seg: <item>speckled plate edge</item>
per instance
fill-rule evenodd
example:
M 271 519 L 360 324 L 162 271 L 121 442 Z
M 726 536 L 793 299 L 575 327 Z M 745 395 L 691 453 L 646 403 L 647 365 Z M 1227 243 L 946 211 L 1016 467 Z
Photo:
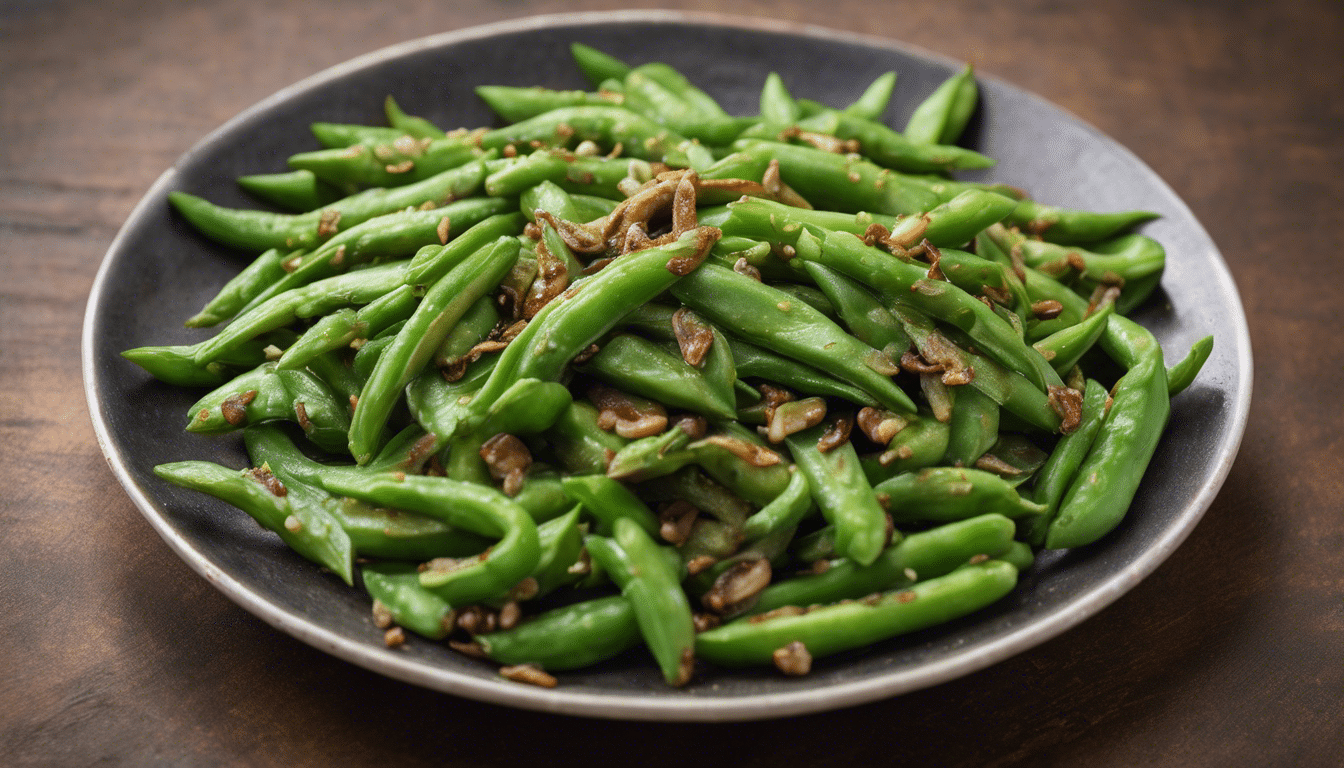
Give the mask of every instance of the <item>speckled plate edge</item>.
M 96 330 L 94 318 L 117 252 L 129 230 L 173 186 L 175 170 L 168 170 L 151 186 L 109 248 L 91 289 L 82 336 L 82 363 L 89 408 L 95 434 L 114 474 L 154 529 L 189 566 L 240 606 L 282 631 L 322 651 L 393 678 L 482 701 L 557 713 L 613 718 L 676 721 L 723 721 L 771 718 L 841 708 L 935 685 L 985 668 L 1059 635 L 1109 605 L 1156 569 L 1181 544 L 1212 503 L 1234 461 L 1249 414 L 1252 375 L 1250 336 L 1234 281 L 1221 257 L 1214 253 L 1216 292 L 1237 311 L 1235 339 L 1218 338 L 1219 346 L 1232 345 L 1238 364 L 1232 385 L 1231 426 L 1221 434 L 1214 469 L 1173 524 L 1136 559 L 1059 610 L 964 652 L 913 668 L 807 690 L 786 690 L 729 698 L 685 698 L 599 694 L 501 683 L 422 665 L 417 661 L 383 653 L 279 608 L 220 569 L 168 525 L 151 500 L 150 493 L 133 478 L 108 429 L 104 405 L 98 395 L 98 372 L 93 353 Z M 401 43 L 342 63 L 285 88 L 246 110 L 198 143 L 198 148 L 222 132 L 300 91 L 378 62 L 430 49 L 504 33 L 542 29 L 560 24 L 665 23 L 704 24 L 859 44 L 956 64 L 920 48 L 882 38 L 798 24 L 712 14 L 657 11 L 624 11 L 538 16 L 458 30 Z M 1152 176 L 1152 182 L 1170 198 L 1169 204 L 1190 214 L 1182 200 L 1136 156 L 1116 145 L 1133 163 Z M 1072 117 L 1102 141 L 1115 143 L 1098 130 Z M 1059 108 L 1027 92 L 1044 107 Z M 179 164 L 194 155 L 195 148 L 184 154 Z

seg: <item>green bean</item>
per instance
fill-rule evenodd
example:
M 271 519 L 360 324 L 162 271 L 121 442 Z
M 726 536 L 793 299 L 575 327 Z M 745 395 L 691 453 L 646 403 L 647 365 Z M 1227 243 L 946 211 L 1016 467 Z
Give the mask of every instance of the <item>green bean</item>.
M 743 535 L 747 541 L 757 541 L 777 531 L 796 526 L 811 508 L 810 486 L 806 474 L 798 470 L 795 465 L 787 469 L 789 477 L 788 485 L 778 495 L 745 521 L 742 528 Z
M 741 530 L 752 511 L 752 505 L 696 466 L 689 466 L 673 473 L 641 484 L 639 488 L 648 497 L 666 500 L 684 499 L 701 511 L 713 517 L 727 527 L 727 534 L 732 540 L 732 549 L 739 543 Z
M 1188 387 L 1193 381 L 1211 354 L 1213 347 L 1213 336 L 1207 336 L 1194 343 L 1186 357 L 1176 364 L 1167 369 L 1168 390 L 1170 396 L 1174 396 Z
M 888 544 L 889 531 L 885 512 L 879 504 L 861 468 L 858 457 L 851 443 L 846 442 L 823 453 L 816 445 L 824 430 L 819 426 L 788 436 L 786 443 L 798 467 L 807 477 L 813 499 L 821 510 L 823 517 L 836 526 L 836 546 L 839 553 L 863 565 L 870 565 Z
M 789 468 L 782 462 L 771 463 L 773 452 L 755 432 L 735 423 L 727 422 L 722 425 L 723 434 L 712 435 L 687 446 L 688 451 L 695 456 L 695 463 L 711 478 L 751 504 L 767 505 L 783 493 L 790 482 Z
M 1049 397 L 1023 375 L 1009 370 L 991 358 L 978 354 L 974 354 L 957 345 L 936 327 L 932 319 L 914 308 L 897 303 L 893 305 L 893 315 L 898 319 L 920 353 L 928 361 L 936 361 L 954 376 L 968 371 L 972 372 L 968 385 L 987 395 L 1005 409 L 1035 427 L 1050 432 L 1058 430 L 1061 425 L 1061 418 L 1054 408 Z
M 426 638 L 437 640 L 446 637 L 452 629 L 455 616 L 453 609 L 445 600 L 420 584 L 417 566 L 409 563 L 385 562 L 363 565 L 360 570 L 364 587 L 377 604 L 387 609 L 395 623 L 409 629 Z
M 509 145 L 527 145 L 534 140 L 545 145 L 566 146 L 583 141 L 592 141 L 608 149 L 620 142 L 627 156 L 648 160 L 662 160 L 670 150 L 687 141 L 685 137 L 643 116 L 622 107 L 610 106 L 581 106 L 560 108 L 514 124 L 488 132 L 481 137 L 480 146 L 489 149 L 502 149 Z
M 396 262 L 332 277 L 285 291 L 241 314 L 215 336 L 195 346 L 193 357 L 200 365 L 211 362 L 262 333 L 284 327 L 295 320 L 322 315 L 346 306 L 368 304 L 394 291 L 404 283 L 406 262 Z
M 195 315 L 185 322 L 186 327 L 210 327 L 235 316 L 240 309 L 286 273 L 284 264 L 300 252 L 289 253 L 273 248 L 265 251 L 234 277 Z
M 995 442 L 977 462 L 977 467 L 992 472 L 1001 477 L 1011 486 L 1016 488 L 1033 478 L 1046 462 L 1049 454 L 1037 446 L 1034 441 L 1023 434 L 1015 432 L 1001 432 Z
M 797 104 L 777 73 L 771 72 L 767 76 L 760 95 L 759 105 L 762 118 L 769 123 L 786 125 L 796 122 L 800 116 Z
M 583 548 L 583 530 L 580 524 L 580 506 L 572 506 L 567 513 L 538 524 L 538 538 L 541 552 L 538 565 L 531 575 L 538 583 L 536 597 L 542 597 L 561 587 L 575 583 L 581 576 L 571 569 L 579 562 Z
M 939 196 L 928 190 L 927 185 L 910 181 L 905 177 L 859 157 L 840 155 L 806 147 L 773 142 L 749 141 L 740 150 L 756 159 L 763 171 L 770 159 L 778 159 L 781 181 L 796 190 L 815 207 L 848 213 L 867 212 L 892 215 L 920 213 L 937 206 L 941 201 Z
M 954 405 L 949 423 L 949 439 L 947 451 L 942 462 L 955 466 L 972 466 L 998 439 L 1000 407 L 994 400 L 975 388 L 964 385 L 954 388 Z
M 1007 218 L 1007 223 L 1051 242 L 1066 244 L 1092 243 L 1113 237 L 1132 227 L 1159 217 L 1157 213 L 1145 211 L 1130 211 L 1103 213 L 1069 209 L 1046 205 L 1030 200 L 1022 200 Z
M 1099 539 L 1119 524 L 1131 502 L 1144 472 L 1156 448 L 1170 411 L 1165 368 L 1160 347 L 1150 332 L 1128 319 L 1113 314 L 1101 342 L 1107 353 L 1128 369 L 1112 390 L 1112 404 L 1096 438 L 1060 504 L 1059 511 L 1047 534 L 1046 547 L 1052 549 L 1083 546 Z
M 219 207 L 201 198 L 178 191 L 169 193 L 169 200 L 198 230 L 215 240 L 239 248 L 261 251 L 269 248 L 312 249 L 342 229 L 352 227 L 382 215 L 425 204 L 442 205 L 475 192 L 485 180 L 484 164 L 478 160 L 443 172 L 422 181 L 391 189 L 371 189 L 334 202 L 322 209 L 302 214 L 283 214 Z
M 817 311 L 777 290 L 717 265 L 705 264 L 671 289 L 674 296 L 713 322 L 748 341 L 804 363 L 833 372 L 837 377 L 861 389 L 888 408 L 911 412 L 915 410 L 913 402 L 890 378 L 879 371 L 891 365 L 880 352 L 860 342 Z
M 909 420 L 908 424 L 893 436 L 882 453 L 863 463 L 865 475 L 874 484 L 900 473 L 932 466 L 940 461 L 946 453 L 950 438 L 950 429 L 946 423 L 941 422 L 929 415 L 921 414 L 919 418 Z
M 887 108 L 897 79 L 897 72 L 886 72 L 876 78 L 854 102 L 844 108 L 845 113 L 870 120 L 879 120 Z
M 965 564 L 976 555 L 997 556 L 1006 551 L 1012 542 L 1015 527 L 1012 520 L 998 513 L 987 513 L 911 534 L 884 550 L 871 565 L 861 566 L 847 558 L 831 560 L 824 572 L 800 576 L 773 584 L 763 590 L 748 615 L 763 614 L 789 605 L 803 607 L 865 597 L 874 593 L 905 587 L 917 581 L 942 576 Z
M 330 492 L 432 515 L 454 525 L 500 539 L 489 550 L 489 556 L 472 558 L 466 563 L 453 563 L 441 568 L 433 563 L 419 574 L 420 584 L 456 607 L 496 598 L 506 593 L 536 568 L 540 555 L 536 526 L 524 509 L 495 489 L 438 477 L 378 475 L 348 469 L 332 471 L 321 478 L 322 485 Z
M 653 512 L 631 491 L 619 482 L 603 475 L 574 475 L 561 479 L 562 488 L 569 497 L 582 505 L 598 522 L 597 532 L 608 535 L 612 532 L 618 519 L 631 519 L 651 536 L 659 536 L 660 523 Z
M 689 80 L 674 68 L 662 62 L 650 62 L 635 68 L 632 72 L 658 83 L 679 99 L 687 103 L 700 114 L 709 117 L 724 117 L 728 115 L 709 94 L 691 84 Z M 627 85 L 631 75 L 627 72 Z
M 352 551 L 348 537 L 318 506 L 306 503 L 294 504 L 285 487 L 265 468 L 238 471 L 205 461 L 183 461 L 158 465 L 153 469 L 157 476 L 182 487 L 203 492 L 216 497 L 246 512 L 265 528 L 274 532 L 292 549 L 300 555 L 329 569 L 349 584 L 353 584 L 352 567 Z
M 530 435 L 546 431 L 568 410 L 573 398 L 566 387 L 558 382 L 529 378 L 523 378 L 516 381 L 485 409 L 483 418 L 472 422 L 472 426 L 483 438 L 499 433 Z
M 767 285 L 807 304 L 834 322 L 839 318 L 834 306 L 825 294 L 813 286 L 790 282 L 766 282 Z
M 349 432 L 350 451 L 358 463 L 366 463 L 371 456 L 377 439 L 403 389 L 431 359 L 435 351 L 471 305 L 495 287 L 514 262 L 519 248 L 516 238 L 502 237 L 493 245 L 462 261 L 432 286 L 388 350 L 381 356 L 361 394 L 352 417 Z
M 936 467 L 903 473 L 879 483 L 872 488 L 896 523 L 923 521 L 947 522 L 969 518 L 981 513 L 994 512 L 1014 519 L 1041 515 L 1046 511 L 1044 506 L 1021 497 L 1009 482 L 990 472 L 970 468 Z
M 473 403 L 473 411 L 478 414 L 486 408 L 516 379 L 532 377 L 554 382 L 577 354 L 609 331 L 630 309 L 651 299 L 682 278 L 670 269 L 675 262 L 707 251 L 717 233 L 695 230 L 668 245 L 630 253 L 616 260 L 584 282 L 577 283 L 564 294 L 546 305 L 501 354 L 500 361 Z
M 402 187 L 424 181 L 444 172 L 461 167 L 473 160 L 483 160 L 491 157 L 476 147 L 469 138 L 456 136 L 434 140 L 416 138 L 399 133 L 386 141 L 363 142 L 340 148 L 297 153 L 288 158 L 288 165 L 298 171 L 310 173 L 322 181 L 344 190 L 352 190 L 368 186 L 384 188 Z
M 703 373 L 677 355 L 669 354 L 650 342 L 629 334 L 619 334 L 608 340 L 594 356 L 578 369 L 625 391 L 656 400 L 670 406 L 697 412 L 711 418 L 732 419 L 735 413 L 734 401 L 724 397 L 722 391 L 709 383 Z
M 362 556 L 368 557 L 423 561 L 436 556 L 465 557 L 481 552 L 491 544 L 491 540 L 478 534 L 451 526 L 441 520 L 421 514 L 374 505 L 345 496 L 327 507 L 349 537 L 356 552 Z
M 1021 541 L 1012 541 L 1008 549 L 999 555 L 997 559 L 1009 563 L 1020 573 L 1032 567 L 1036 561 L 1035 553 L 1031 546 Z
M 990 168 L 995 164 L 993 160 L 975 151 L 951 145 L 915 143 L 883 124 L 852 113 L 830 112 L 806 118 L 798 123 L 800 127 L 832 135 L 840 139 L 857 141 L 863 154 L 881 166 L 908 173 L 921 173 Z
M 784 615 L 766 620 L 740 619 L 696 635 L 695 652 L 713 663 L 731 666 L 772 663 L 774 652 L 796 642 L 802 643 L 812 657 L 821 657 L 872 644 L 891 637 L 951 621 L 995 602 L 1012 590 L 1016 583 L 1017 569 L 1007 562 L 992 560 L 983 564 L 967 566 L 941 577 L 917 583 L 907 589 L 884 594 L 874 601 L 844 602 L 817 608 L 798 615 Z
M 898 358 L 912 343 L 899 322 L 877 299 L 860 284 L 844 275 L 813 260 L 805 260 L 803 265 L 810 277 L 829 298 L 852 335 L 872 347 L 887 352 L 890 357 Z
M 627 439 L 602 429 L 597 425 L 598 411 L 588 403 L 575 401 L 564 411 L 544 434 L 560 458 L 565 469 L 574 474 L 599 474 L 605 472 L 609 457 L 626 445 Z
M 821 369 L 772 352 L 736 338 L 730 337 L 728 343 L 733 355 L 737 371 L 741 376 L 759 378 L 779 384 L 806 395 L 837 396 L 862 405 L 876 405 L 881 403 L 876 397 L 865 390 L 827 375 Z
M 508 201 L 491 198 L 470 198 L 451 203 L 439 209 L 399 211 L 375 218 L 338 233 L 316 250 L 304 255 L 287 275 L 266 289 L 241 310 L 241 314 L 285 291 L 351 270 L 377 260 L 401 258 L 425 245 L 443 244 L 460 232 L 512 207 Z
M 969 65 L 938 86 L 933 93 L 917 106 L 906 124 L 904 135 L 910 141 L 917 144 L 951 144 L 958 139 L 975 108 L 977 100 L 977 91 L 972 69 Z
M 605 475 L 614 480 L 637 483 L 674 472 L 696 460 L 696 452 L 686 449 L 692 439 L 678 424 L 661 433 L 633 440 L 615 452 L 606 466 Z
M 714 145 L 728 144 L 745 128 L 755 121 L 750 118 L 731 118 L 706 94 L 693 86 L 676 71 L 664 64 L 654 62 L 638 66 L 627 73 L 623 83 L 623 106 L 673 130 L 678 134 Z
M 330 148 L 343 148 L 358 144 L 368 144 L 389 143 L 406 134 L 394 128 L 385 126 L 372 126 L 353 124 L 343 124 L 327 122 L 310 123 L 310 130 L 321 145 Z
M 311 211 L 329 205 L 343 197 L 342 191 L 334 185 L 319 179 L 310 170 L 300 169 L 282 173 L 243 175 L 236 180 L 244 190 L 268 203 L 296 212 Z
M 577 42 L 571 44 L 571 52 L 576 64 L 593 85 L 597 85 L 609 79 L 623 80 L 632 67 L 610 55 L 589 46 Z
M 359 382 L 361 392 L 364 386 L 382 354 L 395 340 L 396 335 L 405 325 L 404 321 L 395 324 L 373 338 L 360 344 L 351 362 L 351 366 Z
M 1033 239 L 1014 233 L 1004 235 L 1002 230 L 995 230 L 996 242 L 1002 249 L 1019 254 L 1026 265 L 1058 279 L 1071 274 L 1079 274 L 1087 279 L 1117 283 L 1139 279 L 1161 272 L 1165 265 L 1165 249 L 1153 239 L 1139 234 L 1122 235 L 1092 246 L 1092 250 Z
M 384 110 L 388 123 L 395 129 L 415 138 L 426 139 L 444 138 L 445 132 L 425 118 L 409 115 L 403 111 L 392 96 L 388 95 L 384 102 Z
M 500 317 L 493 297 L 485 294 L 472 303 L 436 349 L 433 355 L 433 363 L 440 367 L 448 367 L 461 362 L 475 346 L 486 339 L 499 323 Z
M 454 382 L 448 382 L 435 370 L 425 370 L 406 387 L 406 401 L 413 418 L 436 437 L 432 453 L 436 453 L 446 446 L 449 438 L 457 432 L 458 423 L 470 413 L 467 407 L 470 397 L 487 379 L 496 361 L 496 356 L 483 358 L 467 366 L 462 376 Z
M 414 311 L 417 300 L 412 286 L 404 284 L 356 310 L 351 308 L 340 309 L 319 319 L 292 345 L 287 349 L 277 362 L 277 368 L 281 370 L 297 369 L 305 366 L 318 355 L 347 346 L 355 340 L 375 336 L 394 324 L 408 319 Z
M 1115 311 L 1114 304 L 1108 302 L 1089 315 L 1080 322 L 1062 329 L 1036 342 L 1032 346 L 1039 351 L 1049 360 L 1053 368 L 1062 376 L 1076 364 L 1096 342 L 1106 330 L 1109 318 Z
M 669 685 L 682 686 L 689 682 L 694 663 L 695 632 L 689 603 L 679 583 L 679 575 L 670 567 L 652 538 L 638 524 L 627 518 L 619 518 L 614 525 L 614 539 L 589 536 L 585 541 L 590 554 L 613 579 L 629 602 L 643 638 L 662 671 L 665 680 Z
M 1086 384 L 1082 406 L 1082 419 L 1078 428 L 1058 441 L 1038 475 L 1033 487 L 1033 500 L 1045 508 L 1044 514 L 1022 520 L 1020 537 L 1028 543 L 1038 547 L 1044 544 L 1049 526 L 1056 516 L 1059 504 L 1067 489 L 1071 485 L 1079 467 L 1090 450 L 1107 412 L 1109 396 L 1103 386 L 1090 378 Z
M 248 424 L 279 419 L 294 421 L 300 424 L 308 438 L 326 451 L 343 452 L 343 439 L 349 425 L 348 413 L 345 403 L 338 401 L 326 384 L 305 370 L 279 371 L 274 363 L 266 363 L 250 372 L 243 374 L 201 398 L 190 409 L 186 430 L 198 434 L 219 434 L 236 430 Z
M 501 237 L 521 234 L 525 221 L 520 213 L 501 213 L 486 217 L 472 224 L 458 235 L 439 247 L 422 250 L 411 259 L 406 274 L 406 284 L 427 287 L 436 282 L 461 261 Z
M 989 308 L 969 294 L 946 282 L 929 279 L 924 269 L 904 262 L 875 248 L 867 247 L 857 238 L 846 233 L 827 232 L 819 258 L 822 263 L 876 288 L 884 298 L 914 306 L 968 333 L 988 356 L 1026 377 L 1043 392 L 1050 386 L 1062 386 L 1062 381 L 1041 354 L 1029 348 L 1009 325 Z
M 476 635 L 474 640 L 492 660 L 506 665 L 534 664 L 546 670 L 559 671 L 588 667 L 615 656 L 640 644 L 641 634 L 630 600 L 621 595 L 613 595 L 560 607 L 534 617 L 509 630 Z
M 507 122 L 519 122 L 562 107 L 570 107 L 621 104 L 620 95 L 601 91 L 595 93 L 578 90 L 555 90 L 538 87 L 516 87 L 492 85 L 484 85 L 475 87 L 475 92 L 498 115 Z

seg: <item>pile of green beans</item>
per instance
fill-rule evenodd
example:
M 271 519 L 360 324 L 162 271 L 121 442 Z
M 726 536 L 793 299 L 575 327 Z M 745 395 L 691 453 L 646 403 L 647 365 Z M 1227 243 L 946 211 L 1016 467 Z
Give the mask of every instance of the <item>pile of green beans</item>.
M 130 349 L 124 355 L 164 382 L 207 390 L 186 416 L 189 432 L 242 435 L 252 466 L 240 470 L 189 460 L 155 467 L 161 479 L 220 498 L 248 513 L 300 554 L 373 597 L 373 621 L 391 647 L 407 641 L 403 629 L 499 664 L 510 679 L 551 686 L 553 675 L 645 647 L 668 684 L 680 686 L 718 666 L 774 664 L 786 675 L 806 674 L 814 659 L 960 618 L 1007 596 L 1039 550 L 1089 546 L 1120 524 L 1164 429 L 1171 396 L 1190 384 L 1212 348 L 1209 337 L 1170 369 L 1153 335 L 1124 316 L 1154 290 L 1166 260 L 1161 244 L 1131 230 L 1154 215 L 1140 211 L 1099 213 L 1041 205 L 1012 187 L 955 180 L 953 171 L 991 167 L 992 159 L 955 144 L 976 108 L 977 86 L 969 68 L 946 80 L 897 131 L 881 121 L 897 76 L 881 76 L 852 104 L 839 108 L 793 97 L 776 74 L 764 82 L 758 116 L 731 116 L 680 73 L 661 62 L 634 66 L 578 44 L 572 52 L 594 91 L 482 86 L 477 92 L 507 124 L 447 131 L 386 101 L 387 127 L 315 123 L 320 149 L 292 156 L 288 170 L 238 180 L 271 210 L 232 210 L 180 191 L 169 202 L 205 236 L 255 257 L 186 325 L 223 328 L 197 345 Z

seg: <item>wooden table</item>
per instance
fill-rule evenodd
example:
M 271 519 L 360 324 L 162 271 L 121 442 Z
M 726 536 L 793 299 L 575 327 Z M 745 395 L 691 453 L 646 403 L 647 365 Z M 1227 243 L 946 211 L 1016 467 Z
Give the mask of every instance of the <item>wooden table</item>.
M 1169 182 L 1213 234 L 1240 285 L 1257 357 L 1254 405 L 1240 454 L 1217 500 L 1187 542 L 1156 573 L 1102 613 L 1054 640 L 975 675 L 891 700 L 782 722 L 696 726 L 591 721 L 499 708 L 396 683 L 315 651 L 247 614 L 194 574 L 155 536 L 109 471 L 93 438 L 82 387 L 79 351 L 84 302 L 101 257 L 135 202 L 182 151 L 244 107 L 324 67 L 405 39 L 506 18 L 569 10 L 564 3 L 533 1 L 411 4 L 113 0 L 0 4 L 0 276 L 0 547 L 0 765 L 503 765 L 733 762 L 742 766 L 912 764 L 953 765 L 1340 765 L 1344 731 L 1344 335 L 1340 333 L 1340 206 L 1344 199 L 1343 5 L 1336 2 L 992 2 L 740 2 L 731 11 L 884 35 L 960 59 L 1060 104 L 1128 146 Z M 687 10 L 724 11 L 720 3 L 680 3 Z M 577 4 L 586 11 L 616 7 L 596 0 Z

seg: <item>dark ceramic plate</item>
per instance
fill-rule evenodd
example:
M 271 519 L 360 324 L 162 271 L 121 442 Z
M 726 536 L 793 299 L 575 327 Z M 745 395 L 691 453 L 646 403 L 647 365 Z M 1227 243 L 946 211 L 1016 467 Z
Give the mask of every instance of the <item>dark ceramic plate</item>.
M 160 385 L 117 354 L 141 345 L 193 343 L 208 334 L 181 326 L 244 263 L 240 254 L 207 242 L 171 213 L 165 195 L 178 188 L 233 206 L 253 206 L 233 182 L 238 175 L 281 170 L 288 155 L 316 147 L 306 127 L 314 120 L 381 124 L 381 101 L 390 93 L 408 110 L 446 127 L 489 125 L 493 117 L 471 91 L 478 83 L 586 87 L 567 50 L 572 41 L 588 43 L 631 62 L 666 61 L 686 73 L 734 114 L 754 114 L 765 74 L 777 70 L 794 94 L 843 106 L 883 71 L 896 70 L 900 80 L 887 117 L 899 128 L 915 105 L 959 65 L 893 42 L 777 23 L 661 13 L 550 16 L 461 31 L 402 44 L 338 66 L 286 89 L 236 117 L 188 152 L 154 184 L 115 239 L 97 277 L 87 309 L 83 355 L 87 393 L 99 439 L 114 471 L 153 527 L 188 564 L 239 604 L 276 627 L 322 650 L 389 676 L 455 694 L 514 706 L 594 716 L 670 720 L 723 720 L 773 717 L 842 707 L 928 686 L 986 667 L 1069 629 L 1110 603 L 1155 569 L 1182 541 L 1211 503 L 1232 463 L 1246 422 L 1251 388 L 1249 336 L 1235 286 L 1211 239 L 1177 196 L 1134 155 L 1094 129 L 1037 97 L 1002 83 L 981 79 L 983 102 L 965 141 L 999 161 L 992 178 L 1028 189 L 1040 201 L 1094 210 L 1149 209 L 1163 216 L 1144 230 L 1166 245 L 1170 257 L 1161 292 L 1135 315 L 1157 335 L 1173 361 L 1207 333 L 1217 336 L 1216 349 L 1195 385 L 1175 400 L 1169 427 L 1125 522 L 1103 541 L 1082 550 L 1043 556 L 1009 598 L 968 619 L 818 663 L 805 679 L 784 679 L 771 669 L 741 672 L 709 671 L 682 691 L 665 687 L 649 660 L 636 652 L 592 670 L 564 674 L 553 691 L 505 681 L 490 666 L 426 641 L 389 651 L 370 622 L 368 598 L 302 560 L 232 507 L 157 480 L 150 469 L 161 462 L 194 458 L 245 467 L 240 440 L 196 437 L 181 431 L 185 412 L 199 393 Z

